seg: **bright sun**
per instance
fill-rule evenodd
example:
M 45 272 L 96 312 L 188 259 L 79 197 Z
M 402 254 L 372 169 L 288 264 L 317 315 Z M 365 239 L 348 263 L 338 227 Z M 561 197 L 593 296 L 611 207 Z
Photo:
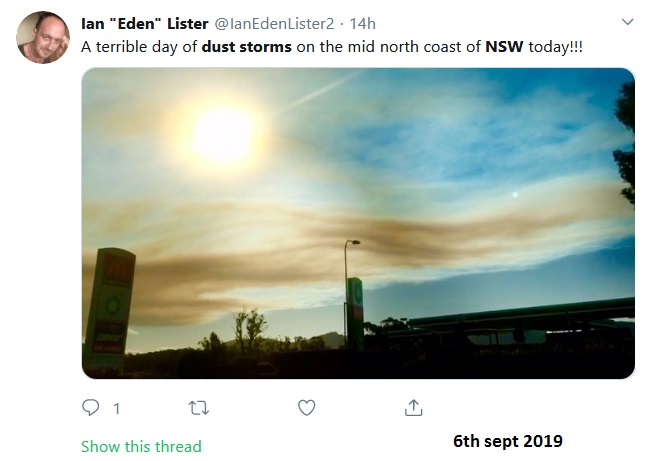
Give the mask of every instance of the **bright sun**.
M 252 141 L 252 124 L 250 119 L 243 113 L 233 109 L 221 108 L 210 111 L 200 117 L 195 127 L 195 146 L 201 153 L 210 158 L 224 164 L 232 164 L 245 158 L 250 149 Z

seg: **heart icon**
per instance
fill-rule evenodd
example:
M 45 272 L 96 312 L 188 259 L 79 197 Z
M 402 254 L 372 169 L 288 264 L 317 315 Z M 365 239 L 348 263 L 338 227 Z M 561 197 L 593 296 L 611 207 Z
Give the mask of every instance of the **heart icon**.
M 314 410 L 315 408 L 315 404 L 314 400 L 300 400 L 298 404 L 300 410 L 303 414 L 307 416 L 311 414 Z

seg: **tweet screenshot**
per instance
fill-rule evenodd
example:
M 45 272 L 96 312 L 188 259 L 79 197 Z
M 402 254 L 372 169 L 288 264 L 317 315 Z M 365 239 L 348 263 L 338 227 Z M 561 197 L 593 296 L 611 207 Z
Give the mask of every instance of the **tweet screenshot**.
M 544 3 L 466 1 L 453 4 L 406 2 L 131 2 L 120 0 L 106 4 L 14 2 L 4 16 L 4 139 L 2 181 L 5 270 L 3 459 L 128 460 L 574 460 L 649 459 L 650 326 L 646 239 L 648 191 L 635 200 L 635 147 L 644 148 L 644 172 L 651 147 L 645 129 L 635 136 L 635 118 L 650 124 L 650 15 L 636 2 L 596 2 L 589 7 L 556 0 Z

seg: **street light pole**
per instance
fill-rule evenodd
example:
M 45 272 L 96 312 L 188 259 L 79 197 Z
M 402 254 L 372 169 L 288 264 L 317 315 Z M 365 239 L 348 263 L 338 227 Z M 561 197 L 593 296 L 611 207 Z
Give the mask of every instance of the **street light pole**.
M 344 314 L 344 329 L 345 347 L 348 347 L 347 326 L 347 304 L 349 299 L 348 292 L 348 279 L 347 256 L 347 247 L 348 243 L 352 243 L 354 245 L 359 245 L 361 242 L 358 240 L 346 240 L 344 247 L 345 276 L 345 291 Z

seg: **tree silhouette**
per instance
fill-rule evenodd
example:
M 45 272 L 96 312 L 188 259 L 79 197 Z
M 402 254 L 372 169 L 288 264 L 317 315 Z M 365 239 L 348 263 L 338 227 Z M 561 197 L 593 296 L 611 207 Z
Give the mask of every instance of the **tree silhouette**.
M 622 179 L 631 186 L 622 189 L 621 193 L 633 206 L 635 203 L 635 157 L 634 146 L 632 146 L 633 151 L 627 151 L 617 150 L 613 152 L 613 157 L 619 168 L 619 172 Z M 619 121 L 634 133 L 635 131 L 635 82 L 631 81 L 622 85 L 620 92 L 621 96 L 616 102 L 616 107 L 615 114 Z
M 390 346 L 389 337 L 392 332 L 408 330 L 408 327 L 404 320 L 396 319 L 389 317 L 381 321 L 379 326 L 370 322 L 366 322 L 362 325 L 366 333 L 365 340 L 365 347 L 371 350 L 388 350 Z
M 205 337 L 201 340 L 198 343 L 202 350 L 207 351 L 213 351 L 217 350 L 221 347 L 222 343 L 221 341 L 215 332 L 211 332 L 208 338 Z
M 267 330 L 267 322 L 263 314 L 261 314 L 255 309 L 248 311 L 245 307 L 244 309 L 234 316 L 235 325 L 234 329 L 236 345 L 242 355 L 250 354 L 254 351 L 259 350 L 263 340 L 262 334 Z
M 198 343 L 202 350 L 209 352 L 216 352 L 224 348 L 223 342 L 219 338 L 215 332 L 211 332 L 208 338 L 205 337 L 201 340 Z
M 307 339 L 302 336 L 295 336 L 294 339 L 294 344 L 296 349 L 299 350 L 303 350 L 306 348 L 307 344 Z
M 296 350 L 305 351 L 314 351 L 323 350 L 327 349 L 325 342 L 323 338 L 319 336 L 312 337 L 308 339 L 301 336 L 296 336 L 294 339 L 294 343 Z
M 286 335 L 281 339 L 279 339 L 279 350 L 284 351 L 289 351 L 291 348 L 291 341 L 290 337 Z
M 262 335 L 267 329 L 267 322 L 264 317 L 264 315 L 258 313 L 257 309 L 254 309 L 248 313 L 246 329 L 247 333 L 247 344 L 249 352 L 259 349 L 263 339 Z
M 236 345 L 242 355 L 246 354 L 245 353 L 245 348 L 244 325 L 246 321 L 247 317 L 247 311 L 244 307 L 243 310 L 237 313 L 234 317 L 235 325 L 234 329 Z
M 210 358 L 212 364 L 219 364 L 224 362 L 226 357 L 226 346 L 219 338 L 215 332 L 211 332 L 208 338 L 204 337 L 203 339 L 198 342 L 200 349 L 206 353 Z

